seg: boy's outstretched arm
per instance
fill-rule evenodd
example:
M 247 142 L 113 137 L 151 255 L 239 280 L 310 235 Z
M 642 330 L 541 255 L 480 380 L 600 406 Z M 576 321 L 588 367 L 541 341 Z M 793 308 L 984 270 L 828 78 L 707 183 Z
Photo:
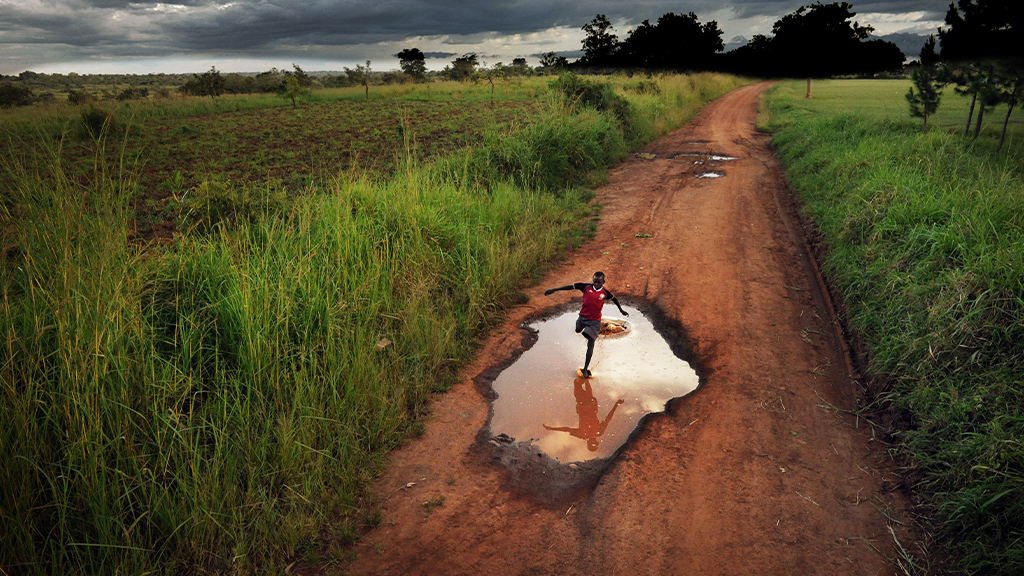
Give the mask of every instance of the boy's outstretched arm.
M 625 316 L 629 315 L 621 306 L 617 299 L 618 298 L 612 297 L 611 299 L 613 303 L 617 306 L 619 311 Z
M 557 291 L 571 290 L 575 289 L 575 284 L 572 284 L 554 288 L 549 289 L 544 292 L 544 296 L 548 296 Z

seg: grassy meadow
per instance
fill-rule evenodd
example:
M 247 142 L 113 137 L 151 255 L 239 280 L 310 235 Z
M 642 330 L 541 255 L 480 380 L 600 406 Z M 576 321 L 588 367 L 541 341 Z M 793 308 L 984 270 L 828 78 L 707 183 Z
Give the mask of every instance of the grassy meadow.
M 804 82 L 786 82 L 775 88 L 762 102 L 761 126 L 774 133 L 773 142 L 786 164 L 788 178 L 820 234 L 823 270 L 837 297 L 846 327 L 863 342 L 868 356 L 864 374 L 874 395 L 864 414 L 886 411 L 896 419 L 887 431 L 903 466 L 903 480 L 918 496 L 919 523 L 931 537 L 909 573 L 1024 574 L 1024 268 L 1024 130 L 1019 112 L 1014 112 L 1003 150 L 996 152 L 1006 108 L 989 112 L 979 140 L 962 137 L 969 102 L 947 90 L 930 132 L 922 132 L 920 119 L 910 118 L 904 97 L 910 81 L 815 81 L 812 99 L 804 99 Z
M 372 91 L 368 105 L 360 89 L 315 91 L 296 109 L 280 98 L 251 96 L 152 102 L 107 108 L 98 133 L 88 132 L 88 107 L 4 111 L 0 118 L 5 150 L 0 230 L 0 372 L 4 421 L 0 436 L 0 571 L 6 574 L 279 574 L 294 559 L 319 567 L 342 561 L 346 546 L 380 519 L 370 487 L 386 452 L 422 428 L 429 394 L 445 390 L 473 352 L 480 331 L 501 321 L 504 307 L 525 297 L 516 290 L 534 281 L 545 265 L 592 233 L 597 209 L 585 187 L 629 150 L 685 122 L 708 101 L 745 82 L 739 78 L 703 74 L 646 79 L 538 80 L 498 85 L 491 113 L 489 86 L 439 84 Z M 266 120 L 297 157 L 280 159 L 281 176 L 247 180 L 245 169 L 216 162 L 219 142 Z M 329 153 L 319 157 L 317 129 L 343 131 L 367 130 L 349 137 L 355 143 L 386 133 L 394 156 L 385 167 L 347 164 Z M 154 194 L 150 173 L 186 146 L 169 135 L 147 140 L 160 126 L 187 126 L 201 137 L 193 146 L 206 165 L 175 161 L 168 195 Z M 425 151 L 420 144 L 461 107 L 476 109 L 452 144 Z M 138 233 L 140 215 L 174 223 L 172 240 L 152 243 Z M 144 213 L 140 198 L 166 204 Z M 288 124 L 281 119 L 301 113 L 308 121 Z M 498 116 L 511 107 L 516 121 Z

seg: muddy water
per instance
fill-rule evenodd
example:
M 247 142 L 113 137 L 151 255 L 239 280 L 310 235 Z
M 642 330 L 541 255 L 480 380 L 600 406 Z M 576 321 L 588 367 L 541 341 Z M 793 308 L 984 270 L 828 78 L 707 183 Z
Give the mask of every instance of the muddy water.
M 697 375 L 688 363 L 675 356 L 667 343 L 648 320 L 635 308 L 624 305 L 630 330 L 625 333 L 598 337 L 591 366 L 593 377 L 589 379 L 578 377 L 576 370 L 583 364 L 587 341 L 574 331 L 577 312 L 571 312 L 529 325 L 539 333 L 536 343 L 514 364 L 501 373 L 491 386 L 497 394 L 491 426 L 492 436 L 506 435 L 518 442 L 531 442 L 541 451 L 563 463 L 578 462 L 610 456 L 621 446 L 646 414 L 663 411 L 667 400 L 691 393 L 698 385 Z M 620 317 L 606 314 L 606 319 Z

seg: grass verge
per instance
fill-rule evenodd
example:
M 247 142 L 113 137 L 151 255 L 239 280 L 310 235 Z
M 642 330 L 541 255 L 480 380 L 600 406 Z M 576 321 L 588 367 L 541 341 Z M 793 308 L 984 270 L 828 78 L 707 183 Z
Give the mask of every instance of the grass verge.
M 695 113 L 701 104 L 741 83 L 729 77 L 704 76 L 700 81 L 663 77 L 667 121 L 651 99 L 622 119 L 564 102 L 554 104 L 538 126 L 495 134 L 487 145 L 421 166 L 411 157 L 387 179 L 343 174 L 317 189 L 286 202 L 272 187 L 217 192 L 213 201 L 193 204 L 196 226 L 163 251 L 133 242 L 130 202 L 138 183 L 119 158 L 104 158 L 102 138 L 97 144 L 96 174 L 83 183 L 62 168 L 59 148 L 45 165 L 6 164 L 13 190 L 2 204 L 0 279 L 0 374 L 5 425 L 0 431 L 0 526 L 0 566 L 5 573 L 280 573 L 291 559 L 303 556 L 311 563 L 338 562 L 361 526 L 379 522 L 368 488 L 385 453 L 421 425 L 428 396 L 450 385 L 458 367 L 471 356 L 479 331 L 501 320 L 503 304 L 563 248 L 580 244 L 592 230 L 590 194 L 572 186 L 626 153 L 624 133 L 653 135 Z M 685 95 L 693 105 L 681 114 L 672 107 Z M 610 139 L 617 143 L 612 152 L 592 152 Z M 545 165 L 552 153 L 566 159 Z
M 845 310 L 844 322 L 864 343 L 868 352 L 866 376 L 878 383 L 879 401 L 909 424 L 891 429 L 892 439 L 913 464 L 914 491 L 927 511 L 928 525 L 951 552 L 949 571 L 1008 575 L 1024 573 L 1024 387 L 1021 380 L 1024 342 L 1024 180 L 1019 143 L 996 154 L 997 131 L 984 132 L 978 141 L 965 140 L 956 128 L 922 133 L 919 123 L 886 116 L 876 105 L 858 106 L 861 102 L 878 100 L 878 90 L 869 85 L 834 85 L 811 101 L 800 98 L 799 84 L 783 84 L 765 100 L 767 126 L 787 168 L 787 176 L 820 233 L 823 246 L 823 269 Z

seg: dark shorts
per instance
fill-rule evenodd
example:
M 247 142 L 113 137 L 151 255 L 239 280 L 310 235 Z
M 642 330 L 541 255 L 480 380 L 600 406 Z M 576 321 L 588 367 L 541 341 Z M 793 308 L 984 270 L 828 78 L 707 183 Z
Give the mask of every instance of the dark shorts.
M 601 320 L 590 320 L 580 316 L 577 319 L 575 331 L 582 334 L 589 339 L 596 341 L 600 333 L 601 327 Z

